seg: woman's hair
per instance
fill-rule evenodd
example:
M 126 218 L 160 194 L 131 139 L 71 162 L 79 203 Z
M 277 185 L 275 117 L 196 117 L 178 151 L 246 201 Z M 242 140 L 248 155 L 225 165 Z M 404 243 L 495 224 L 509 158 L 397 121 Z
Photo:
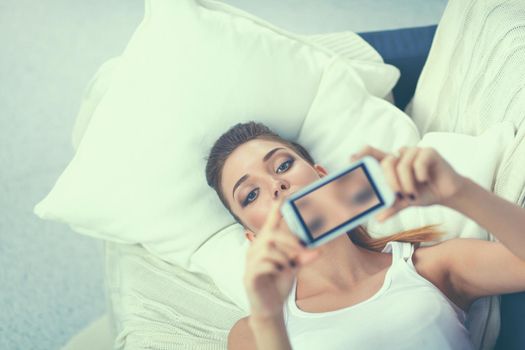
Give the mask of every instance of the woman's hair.
M 284 139 L 263 124 L 251 121 L 253 122 L 239 123 L 233 126 L 218 139 L 213 146 L 207 159 L 206 170 L 206 178 L 208 185 L 214 189 L 223 204 L 237 221 L 245 227 L 247 227 L 238 216 L 233 213 L 225 198 L 220 186 L 223 167 L 230 154 L 239 146 L 251 140 L 260 139 L 268 140 L 278 142 L 290 148 L 313 167 L 315 163 L 312 157 L 304 147 L 295 142 Z M 367 249 L 377 251 L 381 251 L 389 241 L 397 241 L 415 243 L 418 245 L 422 242 L 433 241 L 439 239 L 444 233 L 434 228 L 438 225 L 428 225 L 420 228 L 405 231 L 395 234 L 380 238 L 375 238 L 371 237 L 365 228 L 360 225 L 348 233 L 349 238 L 356 244 Z

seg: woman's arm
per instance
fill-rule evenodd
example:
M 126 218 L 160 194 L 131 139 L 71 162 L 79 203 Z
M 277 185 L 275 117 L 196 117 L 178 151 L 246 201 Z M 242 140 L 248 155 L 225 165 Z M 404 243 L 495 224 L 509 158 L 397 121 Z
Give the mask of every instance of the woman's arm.
M 460 212 L 473 220 L 490 232 L 506 247 L 515 255 L 525 261 L 525 209 L 518 206 L 486 190 L 471 180 L 457 173 L 451 166 L 435 149 L 426 147 L 402 147 L 399 151 L 399 157 L 386 153 L 369 146 L 353 156 L 354 159 L 364 155 L 370 155 L 380 161 L 388 182 L 392 189 L 404 195 L 403 200 L 396 200 L 393 206 L 377 216 L 382 221 L 409 206 L 426 206 L 436 204 L 444 205 Z
M 495 236 L 500 242 L 491 242 L 474 239 L 452 239 L 435 246 L 435 255 L 439 261 L 438 263 L 446 272 L 448 284 L 453 290 L 471 303 L 478 298 L 486 296 L 518 292 L 525 290 L 525 208 L 520 207 L 488 191 L 469 179 L 465 179 L 464 184 L 457 193 L 443 204 L 466 215 Z
M 451 294 L 449 296 L 458 296 L 453 300 L 460 300 L 463 304 L 468 306 L 474 301 L 480 297 L 525 291 L 525 260 L 520 259 L 501 243 L 469 238 L 457 238 L 448 240 L 427 248 L 427 252 L 430 257 L 430 265 L 435 266 L 434 273 L 445 278 L 443 284 Z
M 525 261 L 525 209 L 498 196 L 486 190 L 468 178 L 464 178 L 464 183 L 459 192 L 444 203 L 443 204 L 451 208 L 460 212 L 473 220 L 490 232 L 506 247 L 515 255 Z
M 299 237 L 282 227 L 280 208 L 283 201 L 283 197 L 276 199 L 262 227 L 252 240 L 246 256 L 246 267 L 244 277 L 244 284 L 250 304 L 250 315 L 247 322 L 236 324 L 229 339 L 230 349 L 243 348 L 237 344 L 235 337 L 241 339 L 240 344 L 256 344 L 256 348 L 260 350 L 272 349 L 281 350 L 292 350 L 284 322 L 283 311 L 284 302 L 288 297 L 292 288 L 294 279 L 300 268 L 313 261 L 319 256 L 319 250 L 309 249 L 301 245 Z
M 291 345 L 285 327 L 283 314 L 282 314 L 273 318 L 265 319 L 259 319 L 252 317 L 249 318 L 249 325 L 254 335 L 257 346 L 258 349 L 292 350 Z
M 282 316 L 271 319 L 258 319 L 250 316 L 240 319 L 232 328 L 228 337 L 228 350 L 246 350 L 269 349 L 283 349 L 290 350 L 291 346 L 288 338 Z
M 230 331 L 228 338 L 228 350 L 249 350 L 266 349 L 291 350 L 291 346 L 286 331 L 282 316 L 271 319 L 258 319 L 250 316 L 241 319 L 234 325 Z
M 400 157 L 385 153 L 372 147 L 367 147 L 352 158 L 364 155 L 371 155 L 380 161 L 392 189 L 404 195 L 390 208 L 378 215 L 378 220 L 382 221 L 409 206 L 426 206 L 434 204 L 444 205 L 460 212 L 475 221 L 498 238 L 499 242 L 490 242 L 474 239 L 452 239 L 436 245 L 426 251 L 432 258 L 432 266 L 439 267 L 438 274 L 446 278 L 445 284 L 457 295 L 471 302 L 481 296 L 509 293 L 525 290 L 525 209 L 505 200 L 486 190 L 471 180 L 460 175 L 445 161 L 434 148 L 402 147 L 399 151 Z

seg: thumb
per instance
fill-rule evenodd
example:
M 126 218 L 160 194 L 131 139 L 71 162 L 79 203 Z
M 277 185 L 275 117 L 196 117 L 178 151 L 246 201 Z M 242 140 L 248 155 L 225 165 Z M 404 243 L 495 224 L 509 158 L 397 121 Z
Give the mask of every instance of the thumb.
M 372 156 L 374 158 L 378 161 L 381 161 L 388 154 L 378 149 L 373 147 L 369 145 L 368 145 L 356 153 L 355 152 L 352 156 L 351 154 L 351 161 L 354 161 L 368 155 L 368 156 Z

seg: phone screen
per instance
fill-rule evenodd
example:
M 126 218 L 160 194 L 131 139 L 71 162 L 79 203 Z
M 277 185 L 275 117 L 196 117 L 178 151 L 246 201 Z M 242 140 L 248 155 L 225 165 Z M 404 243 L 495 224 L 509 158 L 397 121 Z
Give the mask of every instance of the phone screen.
M 293 206 L 308 234 L 312 242 L 325 236 L 345 225 L 361 217 L 370 211 L 379 206 L 383 205 L 383 201 L 365 166 L 363 164 L 351 169 L 328 182 L 320 185 L 292 202 Z

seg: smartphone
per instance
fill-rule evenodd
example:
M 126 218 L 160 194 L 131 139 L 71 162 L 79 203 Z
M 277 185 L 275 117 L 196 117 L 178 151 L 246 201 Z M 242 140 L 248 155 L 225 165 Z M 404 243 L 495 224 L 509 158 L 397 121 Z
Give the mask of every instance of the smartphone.
M 396 196 L 387 182 L 379 162 L 371 156 L 366 156 L 341 170 L 326 176 L 310 184 L 286 198 L 280 210 L 291 231 L 299 236 L 307 247 L 315 247 L 348 232 L 374 215 L 393 205 Z

